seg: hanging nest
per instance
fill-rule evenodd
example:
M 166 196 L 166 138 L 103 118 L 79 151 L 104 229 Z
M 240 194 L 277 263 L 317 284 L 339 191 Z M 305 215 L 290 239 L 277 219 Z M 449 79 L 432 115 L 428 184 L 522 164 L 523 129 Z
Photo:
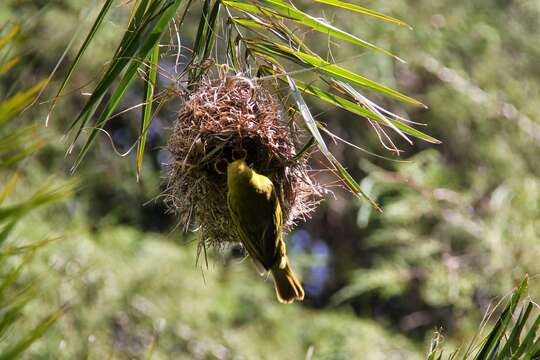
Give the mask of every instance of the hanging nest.
M 233 160 L 235 151 L 242 148 L 247 154 L 246 162 L 258 172 L 270 178 L 276 186 L 283 213 L 285 232 L 290 231 L 298 223 L 305 220 L 315 208 L 320 199 L 321 189 L 309 176 L 308 155 L 295 160 L 296 146 L 301 134 L 293 121 L 288 123 L 282 118 L 284 111 L 275 96 L 258 83 L 247 78 L 236 76 L 220 80 L 217 85 L 208 79 L 203 80 L 197 91 L 190 95 L 178 115 L 167 147 L 174 158 L 170 171 L 166 202 L 171 210 L 179 214 L 181 223 L 185 230 L 197 230 L 200 236 L 201 245 L 223 246 L 229 243 L 237 243 L 239 239 L 227 206 L 227 190 L 226 175 L 215 165 L 225 160 L 229 162 Z

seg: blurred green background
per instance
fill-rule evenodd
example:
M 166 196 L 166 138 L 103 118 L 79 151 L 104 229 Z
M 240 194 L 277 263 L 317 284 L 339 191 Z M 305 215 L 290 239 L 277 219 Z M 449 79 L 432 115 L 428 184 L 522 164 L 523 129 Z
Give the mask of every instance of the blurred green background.
M 111 150 L 111 140 L 122 154 L 137 140 L 139 111 L 129 111 L 109 122 L 106 129 L 110 136 L 102 135 L 75 175 L 79 185 L 73 197 L 31 213 L 16 224 L 5 243 L 20 247 L 43 239 L 55 239 L 38 251 L 14 284 L 18 287 L 37 283 L 38 290 L 24 309 L 17 330 L 32 329 L 42 317 L 67 303 L 68 308 L 46 334 L 29 348 L 26 358 L 102 359 L 107 358 L 266 359 L 423 359 L 434 330 L 441 328 L 450 349 L 472 337 L 489 306 L 508 293 L 527 272 L 531 277 L 530 296 L 540 300 L 540 281 L 534 277 L 540 273 L 540 106 L 540 1 L 477 0 L 473 2 L 441 0 L 399 1 L 361 1 L 364 6 L 398 17 L 415 27 L 410 30 L 320 7 L 306 0 L 297 3 L 314 15 L 328 18 L 351 32 L 393 51 L 409 63 L 400 65 L 386 57 L 345 46 L 334 46 L 333 53 L 343 66 L 398 89 L 428 104 L 430 110 L 417 110 L 394 103 L 381 104 L 428 126 L 422 130 L 444 142 L 440 145 L 399 143 L 404 152 L 398 161 L 382 159 L 335 142 L 331 148 L 383 208 L 382 215 L 338 188 L 308 221 L 289 236 L 290 255 L 304 282 L 308 298 L 302 303 L 284 307 L 276 302 L 271 283 L 260 278 L 249 261 L 243 261 L 235 249 L 209 252 L 209 267 L 196 263 L 195 236 L 175 229 L 176 219 L 166 212 L 159 196 L 165 185 L 166 140 L 179 105 L 172 102 L 152 124 L 141 183 L 136 181 L 133 152 L 123 158 Z M 1 123 L 3 133 L 12 133 L 21 127 L 37 124 L 32 134 L 48 142 L 35 156 L 0 168 L 0 184 L 5 185 L 16 170 L 22 175 L 9 203 L 25 199 L 54 175 L 54 181 L 65 182 L 74 158 L 67 155 L 63 132 L 84 102 L 84 86 L 98 78 L 124 30 L 129 7 L 119 1 L 74 77 L 74 81 L 45 129 L 48 101 L 53 96 L 69 62 L 60 63 L 57 74 L 36 103 L 6 125 Z M 4 56 L 21 55 L 21 62 L 0 76 L 0 96 L 4 99 L 49 77 L 74 34 L 80 31 L 66 57 L 71 60 L 102 4 L 96 1 L 6 1 L 0 2 L 0 31 L 4 34 L 17 24 L 22 32 L 10 43 Z M 334 133 L 377 154 L 388 156 L 366 121 L 315 103 L 314 110 Z M 142 87 L 130 90 L 124 109 L 139 103 Z M 25 260 L 23 255 L 1 259 L 13 268 Z M 182 42 L 188 47 L 196 29 L 187 27 Z M 0 325 L 1 347 L 17 334 L 2 334 Z

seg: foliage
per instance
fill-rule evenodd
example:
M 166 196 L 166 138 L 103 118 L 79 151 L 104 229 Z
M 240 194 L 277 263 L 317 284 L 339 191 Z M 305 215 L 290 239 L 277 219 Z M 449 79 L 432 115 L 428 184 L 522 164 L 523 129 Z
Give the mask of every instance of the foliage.
M 376 358 L 394 342 L 411 353 L 424 353 L 434 328 L 442 328 L 446 358 L 462 343 L 465 351 L 485 313 L 527 273 L 532 274 L 528 291 L 532 299 L 540 298 L 538 275 L 539 203 L 538 132 L 540 82 L 537 63 L 539 46 L 538 1 L 479 1 L 458 3 L 448 0 L 406 2 L 365 0 L 359 3 L 413 23 L 413 32 L 366 16 L 352 22 L 351 13 L 303 0 L 294 3 L 316 18 L 334 19 L 346 31 L 372 40 L 409 61 L 405 66 L 382 54 L 311 38 L 314 53 L 323 54 L 330 49 L 336 64 L 402 91 L 431 106 L 428 112 L 373 94 L 373 101 L 392 108 L 396 114 L 429 125 L 429 133 L 444 142 L 436 147 L 420 142 L 404 147 L 399 163 L 367 154 L 380 146 L 377 135 L 367 131 L 369 125 L 343 110 L 329 111 L 327 98 L 305 96 L 314 118 L 336 136 L 366 151 L 358 152 L 320 128 L 329 149 L 355 179 L 364 178 L 360 185 L 384 210 L 382 215 L 338 191 L 300 230 L 292 234 L 288 248 L 296 262 L 302 263 L 301 276 L 307 292 L 305 308 L 284 309 L 273 307 L 271 291 L 243 269 L 251 265 L 210 256 L 205 285 L 193 263 L 193 248 L 176 244 L 188 240 L 176 231 L 166 238 L 150 231 L 169 232 L 174 222 L 153 199 L 159 192 L 161 164 L 167 160 L 162 147 L 179 104 L 173 100 L 156 112 L 164 92 L 154 88 L 153 120 L 148 127 L 140 184 L 133 181 L 135 170 L 110 150 L 110 141 L 123 153 L 139 138 L 143 125 L 139 111 L 124 111 L 140 104 L 146 82 L 132 82 L 115 116 L 103 128 L 111 137 L 99 137 L 77 172 L 85 187 L 70 204 L 69 215 L 61 216 L 66 209 L 23 218 L 17 228 L 36 231 L 29 235 L 11 234 L 11 239 L 42 239 L 43 234 L 69 232 L 67 239 L 39 249 L 20 281 L 49 274 L 45 294 L 38 293 L 24 309 L 30 320 L 43 318 L 68 300 L 78 299 L 50 332 L 30 348 L 31 355 L 83 354 L 89 348 L 108 357 L 113 350 L 132 355 L 123 344 L 135 344 L 136 353 L 146 355 L 150 348 L 142 346 L 166 323 L 155 354 L 164 357 L 178 346 L 187 358 L 203 347 L 206 355 L 223 345 L 235 354 L 251 354 L 284 348 L 301 358 L 314 343 L 314 357 L 330 358 L 340 351 L 332 346 L 336 339 L 376 334 L 355 348 Z M 2 91 L 13 94 L 12 84 L 34 84 L 48 76 L 78 27 L 93 23 L 101 8 L 75 0 L 48 2 L 17 2 L 0 1 L 0 20 L 22 18 L 33 32 L 19 45 L 23 64 L 2 75 Z M 80 90 L 105 69 L 125 30 L 126 6 L 113 6 L 59 101 L 49 125 L 57 140 L 82 108 Z M 53 141 L 34 158 L 13 163 L 9 176 L 16 165 L 22 172 L 15 195 L 24 200 L 35 184 L 69 169 L 64 158 L 64 143 Z M 161 47 L 157 82 L 167 88 L 174 70 L 175 51 Z M 30 108 L 9 124 L 13 130 L 44 119 L 50 103 Z M 188 14 L 179 35 L 184 46 L 196 37 L 199 18 L 194 10 Z M 295 80 L 309 84 L 316 75 L 293 63 Z M 167 303 L 141 317 L 140 296 L 154 304 Z M 53 99 L 60 84 L 53 80 L 41 99 Z M 475 344 L 485 338 L 500 317 L 493 315 Z M 289 332 L 295 315 L 302 319 L 301 331 Z M 519 316 L 520 304 L 505 332 L 508 337 Z M 75 59 L 79 36 L 66 56 Z M 68 62 L 58 65 L 62 74 L 69 72 Z M 276 336 L 266 342 L 268 325 Z M 534 306 L 529 316 L 529 326 L 537 315 Z M 60 299 L 55 289 L 65 289 L 66 297 Z M 165 33 L 161 41 L 178 43 Z M 256 291 L 254 306 L 246 295 Z M 329 183 L 334 180 L 322 173 L 321 180 Z M 199 303 L 203 310 L 189 317 Z M 99 301 L 91 301 L 96 286 Z M 306 335 L 305 329 L 314 329 L 317 334 Z M 532 327 L 522 329 L 522 340 Z M 131 164 L 138 158 L 130 153 Z
M 538 23 L 531 20 L 540 9 L 528 3 L 507 3 L 495 6 L 489 1 L 479 1 L 458 6 L 452 1 L 421 1 L 416 6 L 423 11 L 412 11 L 410 7 L 396 2 L 385 2 L 384 10 L 415 25 L 415 32 L 407 34 L 397 32 L 387 35 L 411 64 L 409 68 L 366 58 L 364 64 L 373 64 L 372 72 L 386 74 L 409 93 L 430 105 L 430 111 L 406 113 L 415 121 L 430 124 L 431 134 L 444 142 L 437 147 L 417 146 L 407 149 L 404 162 L 393 162 L 367 155 L 347 155 L 347 147 L 337 144 L 333 151 L 344 153 L 352 173 L 366 175 L 362 185 L 385 211 L 379 216 L 360 203 L 330 206 L 330 211 L 313 222 L 340 216 L 347 229 L 337 234 L 347 234 L 350 244 L 338 246 L 331 236 L 339 230 L 310 225 L 309 230 L 339 250 L 339 264 L 332 265 L 336 272 L 330 282 L 339 282 L 330 295 L 334 303 L 349 304 L 363 314 L 388 319 L 399 330 L 424 339 L 431 329 L 442 326 L 444 333 L 463 339 L 474 335 L 477 324 L 493 300 L 503 295 L 528 272 L 533 279 L 540 271 L 537 260 L 540 210 L 537 134 L 539 111 L 530 104 L 538 101 L 539 78 L 529 62 L 537 55 L 531 46 L 539 40 L 528 35 L 539 31 Z M 351 143 L 359 142 L 361 127 L 354 125 L 338 134 Z M 383 32 L 382 26 L 366 24 L 367 37 Z M 533 299 L 540 297 L 540 287 L 532 280 L 529 291 Z
M 33 302 L 36 293 L 40 292 L 36 277 L 28 277 L 27 271 L 37 252 L 50 243 L 53 239 L 42 238 L 39 240 L 22 244 L 14 240 L 12 235 L 17 224 L 22 222 L 37 208 L 65 199 L 71 192 L 72 184 L 48 181 L 36 188 L 31 196 L 14 201 L 8 201 L 13 197 L 23 176 L 21 171 L 14 171 L 18 163 L 29 159 L 30 155 L 43 146 L 44 140 L 36 135 L 36 126 L 24 127 L 12 125 L 16 118 L 35 98 L 37 94 L 44 86 L 44 82 L 40 82 L 29 89 L 20 91 L 10 96 L 0 100 L 0 177 L 3 183 L 0 188 L 0 360 L 18 358 L 54 324 L 64 311 L 63 307 L 45 315 L 40 314 L 41 319 L 33 325 L 33 328 L 23 330 L 21 326 L 27 319 L 24 311 Z M 4 55 L 9 54 L 8 48 L 19 32 L 19 27 L 13 26 L 0 35 L 0 51 L 4 50 Z M 0 64 L 0 75 L 7 72 L 19 61 L 18 57 L 10 58 L 6 56 Z
M 38 299 L 38 309 L 59 302 L 69 301 L 71 306 L 43 341 L 32 348 L 31 355 L 47 358 L 61 356 L 65 358 L 103 358 L 114 354 L 114 358 L 157 359 L 179 358 L 184 359 L 245 359 L 304 358 L 308 352 L 312 352 L 312 359 L 347 359 L 361 352 L 368 359 L 377 359 L 385 352 L 391 359 L 421 359 L 416 346 L 398 334 L 389 334 L 383 327 L 368 320 L 360 320 L 347 310 L 319 312 L 315 310 L 295 305 L 285 307 L 275 301 L 274 290 L 249 268 L 238 264 L 240 259 L 232 257 L 210 257 L 209 262 L 222 264 L 219 272 L 212 268 L 202 270 L 196 266 L 193 257 L 196 244 L 176 244 L 159 234 L 138 231 L 132 227 L 101 222 L 96 230 L 84 223 L 85 217 L 76 217 L 71 224 L 78 229 L 70 240 L 52 244 L 34 269 L 36 273 L 48 272 L 48 285 Z M 26 229 L 29 234 L 45 231 L 53 225 L 39 221 L 33 229 Z
M 326 36 L 328 41 L 339 40 L 382 53 L 397 60 L 401 59 L 387 51 L 300 10 L 291 3 L 280 0 L 268 0 L 249 2 L 206 0 L 202 6 L 197 33 L 194 39 L 189 60 L 180 73 L 176 72 L 173 86 L 189 91 L 196 87 L 207 70 L 222 56 L 224 61 L 220 70 L 226 73 L 229 68 L 236 73 L 246 73 L 250 76 L 272 77 L 281 80 L 288 85 L 293 96 L 290 105 L 302 116 L 304 123 L 321 152 L 343 182 L 353 193 L 370 201 L 373 207 L 379 208 L 365 193 L 343 165 L 331 154 L 320 132 L 326 126 L 315 121 L 302 94 L 305 93 L 366 118 L 378 132 L 383 133 L 391 149 L 400 152 L 382 128 L 387 126 L 410 143 L 409 135 L 434 143 L 439 141 L 407 125 L 406 120 L 380 107 L 358 91 L 357 86 L 417 106 L 425 106 L 419 101 L 324 59 L 325 55 L 314 52 L 296 33 L 303 28 Z M 78 116 L 74 119 L 69 128 L 72 132 L 72 148 L 102 104 L 104 108 L 93 125 L 75 163 L 74 168 L 78 167 L 97 135 L 110 119 L 140 70 L 146 74 L 146 89 L 143 93 L 143 114 L 141 119 L 137 153 L 137 170 L 139 174 L 148 130 L 153 116 L 152 106 L 156 84 L 152 83 L 158 67 L 160 41 L 169 26 L 174 25 L 175 31 L 181 30 L 188 11 L 192 9 L 192 1 L 141 0 L 134 3 L 127 29 L 107 69 L 92 92 Z M 58 92 L 57 97 L 64 91 L 79 62 L 96 35 L 112 5 L 113 0 L 107 0 L 75 58 Z M 407 25 L 399 20 L 359 6 L 339 1 L 321 1 L 326 5 L 342 8 L 399 25 Z M 315 75 L 309 82 L 301 81 L 303 71 L 298 71 L 293 63 Z M 182 46 L 179 39 L 177 43 L 177 67 L 181 57 Z M 224 54 L 217 53 L 217 48 L 227 48 Z M 159 99 L 157 110 L 163 105 L 164 98 Z M 105 100 L 107 91 L 111 91 L 111 97 Z M 178 12 L 179 22 L 173 21 Z M 285 95 L 283 101 L 288 101 Z
M 441 348 L 438 338 L 434 339 L 431 352 L 428 356 L 428 360 L 437 360 L 445 358 L 452 359 L 473 359 L 477 360 L 490 359 L 535 359 L 540 357 L 540 336 L 537 331 L 540 324 L 540 314 L 538 314 L 538 305 L 532 301 L 523 299 L 526 293 L 528 284 L 527 276 L 511 295 L 510 299 L 490 331 L 481 341 L 477 340 L 489 318 L 483 323 L 479 332 L 466 347 L 457 350 L 447 357 L 444 357 L 444 352 Z M 491 314 L 498 309 L 491 310 Z

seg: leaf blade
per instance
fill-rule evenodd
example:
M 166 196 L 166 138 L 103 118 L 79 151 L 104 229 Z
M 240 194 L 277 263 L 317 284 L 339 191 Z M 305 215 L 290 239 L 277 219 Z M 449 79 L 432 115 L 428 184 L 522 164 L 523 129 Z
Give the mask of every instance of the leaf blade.
M 147 137 L 147 132 L 152 120 L 153 97 L 154 97 L 155 88 L 157 77 L 157 71 L 159 55 L 159 44 L 156 44 L 149 58 L 149 63 L 148 78 L 146 79 L 143 100 L 142 116 L 137 150 L 136 163 L 136 169 L 137 179 L 139 180 L 141 175 L 142 165 Z
M 410 25 L 401 20 L 367 8 L 354 4 L 342 1 L 336 0 L 314 0 L 315 2 L 323 4 L 341 8 L 376 18 L 387 22 L 406 27 L 412 29 Z

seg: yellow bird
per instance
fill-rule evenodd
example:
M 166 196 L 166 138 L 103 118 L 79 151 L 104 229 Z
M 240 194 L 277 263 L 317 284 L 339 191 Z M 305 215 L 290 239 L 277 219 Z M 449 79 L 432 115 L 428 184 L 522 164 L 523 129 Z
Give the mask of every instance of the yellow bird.
M 249 167 L 244 160 L 240 159 L 229 164 L 227 168 L 228 206 L 233 220 L 238 230 L 243 245 L 259 269 L 263 268 L 265 272 L 270 271 L 274 280 L 278 301 L 282 303 L 290 303 L 296 300 L 304 300 L 304 290 L 293 272 L 286 255 L 286 247 L 283 238 L 282 225 L 283 221 L 281 207 L 272 181 L 265 176 L 259 174 Z

